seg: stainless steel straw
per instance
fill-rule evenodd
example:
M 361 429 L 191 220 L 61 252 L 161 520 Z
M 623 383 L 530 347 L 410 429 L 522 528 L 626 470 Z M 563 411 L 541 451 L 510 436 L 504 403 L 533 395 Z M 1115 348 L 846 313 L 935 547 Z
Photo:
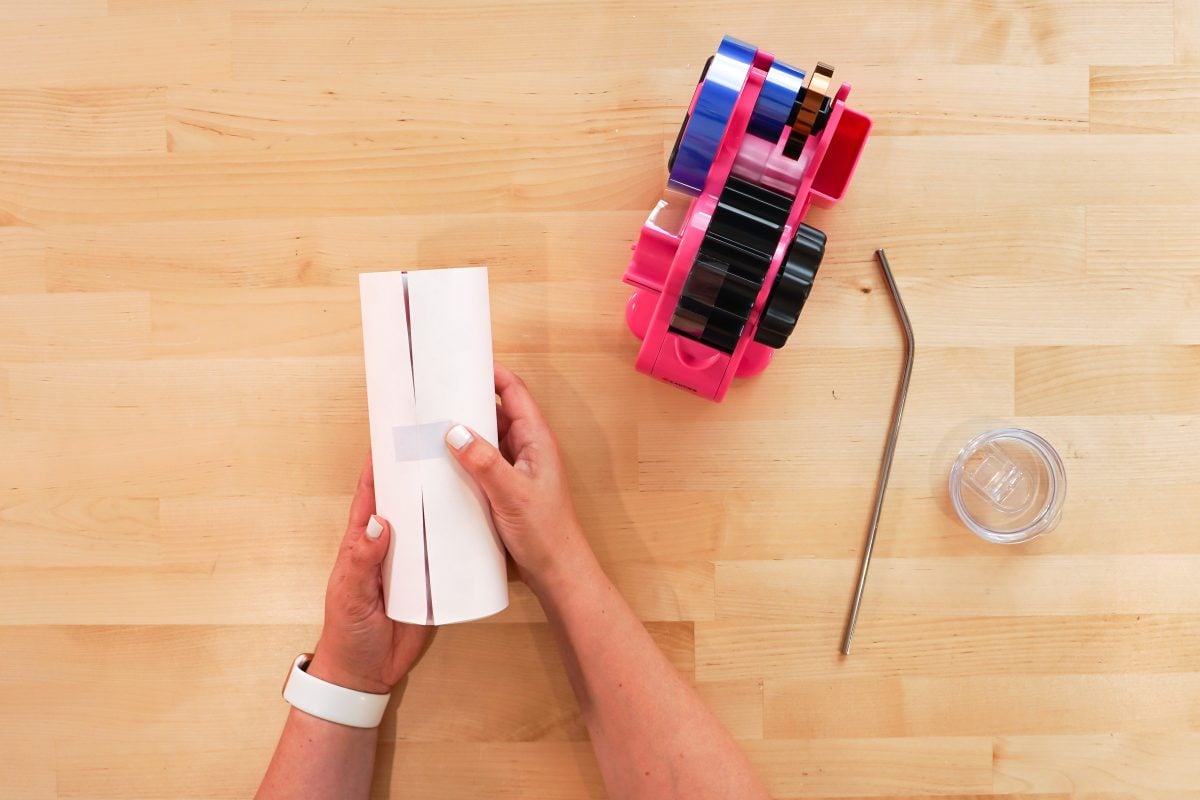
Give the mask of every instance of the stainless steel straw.
M 879 474 L 874 509 L 862 559 L 860 572 L 852 607 L 840 651 L 846 656 L 850 653 L 878 528 L 882 508 L 895 450 L 913 366 L 915 346 L 912 328 L 884 250 L 879 248 L 875 254 L 888 287 L 897 313 L 904 329 L 906 344 L 906 358 L 902 376 L 895 400 L 891 425 Z

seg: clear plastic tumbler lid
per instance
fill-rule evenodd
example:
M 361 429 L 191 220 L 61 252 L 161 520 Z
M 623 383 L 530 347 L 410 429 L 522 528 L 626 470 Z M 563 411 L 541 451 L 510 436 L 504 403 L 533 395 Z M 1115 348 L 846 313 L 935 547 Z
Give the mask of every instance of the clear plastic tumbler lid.
M 970 530 L 987 541 L 1010 544 L 1027 541 L 1053 529 L 1060 517 L 1066 489 L 1066 477 L 1062 462 L 1057 452 L 1045 439 L 1029 431 L 1016 428 L 1004 428 L 987 432 L 970 441 L 961 451 L 950 472 L 949 486 L 952 501 L 958 515 Z

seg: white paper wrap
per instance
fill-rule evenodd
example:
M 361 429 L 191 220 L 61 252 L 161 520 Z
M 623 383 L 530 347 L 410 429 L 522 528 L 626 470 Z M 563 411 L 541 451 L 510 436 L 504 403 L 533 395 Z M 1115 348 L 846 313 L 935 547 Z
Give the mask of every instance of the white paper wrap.
M 403 622 L 438 625 L 480 619 L 505 609 L 508 601 L 504 550 L 494 530 L 486 498 L 445 449 L 429 446 L 430 437 L 455 422 L 465 424 L 494 445 L 497 441 L 489 299 L 486 267 L 359 274 L 367 389 L 377 513 L 392 523 L 392 543 L 382 571 L 387 616 Z

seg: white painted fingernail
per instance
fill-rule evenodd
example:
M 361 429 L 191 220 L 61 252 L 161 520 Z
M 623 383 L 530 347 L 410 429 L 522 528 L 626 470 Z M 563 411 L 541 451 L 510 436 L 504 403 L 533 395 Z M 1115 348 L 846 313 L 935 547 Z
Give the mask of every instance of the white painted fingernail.
M 469 430 L 461 424 L 457 424 L 450 428 L 446 436 L 447 442 L 456 450 L 460 450 L 472 441 L 473 437 Z
M 377 540 L 384 530 L 384 526 L 379 517 L 373 515 L 370 519 L 365 532 L 368 539 Z

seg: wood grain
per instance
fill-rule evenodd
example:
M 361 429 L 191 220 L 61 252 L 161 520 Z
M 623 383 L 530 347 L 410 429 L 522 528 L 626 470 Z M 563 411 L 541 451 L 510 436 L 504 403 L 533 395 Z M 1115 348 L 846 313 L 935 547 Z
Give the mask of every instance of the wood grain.
M 276 694 L 289 659 L 317 639 L 325 582 L 367 438 L 356 284 L 359 271 L 489 264 L 497 356 L 523 375 L 559 434 L 581 516 L 598 555 L 662 649 L 744 744 L 777 798 L 1191 800 L 1200 794 L 1200 315 L 1200 3 L 1196 0 L 854 1 L 806 15 L 783 3 L 443 0 L 14 0 L 0 3 L 0 709 L 0 798 L 246 798 L 260 777 L 287 709 Z M 797 333 L 763 376 L 739 382 L 718 406 L 637 375 L 619 278 L 642 220 L 661 193 L 667 153 L 701 65 L 726 31 L 807 69 L 817 57 L 834 64 L 876 126 L 845 202 L 809 218 L 830 235 L 828 254 Z M 384 722 L 375 797 L 603 798 L 603 788 L 541 608 L 516 582 L 510 609 L 484 623 L 443 629 Z M 964 441 L 988 427 L 1015 424 L 1039 431 L 1063 453 L 1070 489 L 1060 528 L 1022 548 L 998 549 L 971 536 L 953 517 L 946 471 Z M 902 350 L 888 297 L 871 255 L 886 245 L 917 332 L 917 364 L 853 656 L 836 651 L 864 534 Z

